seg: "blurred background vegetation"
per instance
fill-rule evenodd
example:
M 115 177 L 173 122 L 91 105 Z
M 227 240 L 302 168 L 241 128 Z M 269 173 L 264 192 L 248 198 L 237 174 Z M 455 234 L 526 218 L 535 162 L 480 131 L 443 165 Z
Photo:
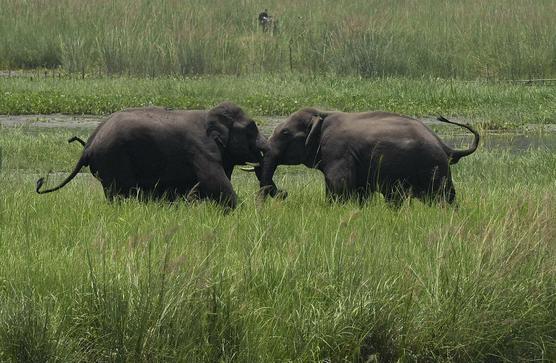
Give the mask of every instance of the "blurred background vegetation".
M 506 79 L 556 77 L 556 33 L 554 29 L 555 1 L 551 0 L 464 0 L 460 1 L 432 0 L 371 0 L 367 1 L 291 0 L 268 0 L 263 2 L 252 0 L 75 0 L 2 0 L 0 10 L 0 69 L 38 68 L 61 68 L 65 71 L 86 74 L 148 76 L 207 74 L 295 73 L 345 75 L 368 77 L 383 76 Z M 262 32 L 256 17 L 266 7 L 274 20 L 274 31 Z

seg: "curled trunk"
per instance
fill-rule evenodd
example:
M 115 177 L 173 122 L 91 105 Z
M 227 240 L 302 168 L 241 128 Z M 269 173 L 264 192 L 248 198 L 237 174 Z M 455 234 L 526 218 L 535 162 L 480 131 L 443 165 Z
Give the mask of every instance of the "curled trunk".
M 255 172 L 260 183 L 260 192 L 263 197 L 265 197 L 269 195 L 273 197 L 278 194 L 278 189 L 273 181 L 273 176 L 278 165 L 277 160 L 277 156 L 272 152 L 270 151 L 265 154 L 263 161 L 262 166 L 263 167 L 255 168 Z

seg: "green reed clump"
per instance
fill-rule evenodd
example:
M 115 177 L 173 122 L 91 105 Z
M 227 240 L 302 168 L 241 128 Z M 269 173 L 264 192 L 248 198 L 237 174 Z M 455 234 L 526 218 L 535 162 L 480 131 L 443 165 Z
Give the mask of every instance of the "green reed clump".
M 14 292 L 14 295 L 20 298 L 9 298 L 5 295 L 3 299 L 3 304 L 4 308 L 1 313 L 0 340 L 0 359 L 16 362 L 43 362 L 55 359 L 57 352 L 57 340 L 53 331 L 53 326 L 48 309 L 48 303 L 38 303 L 33 301 L 27 297 L 18 296 L 22 291 Z
M 0 178 L 0 329 L 0 358 L 4 361 L 38 360 L 67 361 L 266 361 L 431 361 L 554 360 L 556 356 L 556 278 L 555 274 L 556 154 L 543 148 L 515 154 L 502 150 L 481 150 L 452 167 L 460 208 L 428 206 L 415 200 L 394 211 L 378 196 L 363 206 L 354 203 L 330 204 L 325 201 L 322 174 L 299 167 L 280 167 L 275 181 L 290 192 L 287 200 L 269 200 L 263 204 L 256 200 L 257 183 L 253 175 L 236 172 L 233 183 L 240 196 L 240 207 L 228 215 L 210 203 L 140 203 L 132 199 L 110 204 L 105 201 L 99 182 L 86 173 L 58 192 L 40 196 L 33 192 L 36 178 L 50 169 L 67 171 L 73 165 L 66 145 L 57 144 L 54 137 L 43 140 L 13 131 Z M 49 160 L 17 159 L 20 142 L 33 152 L 44 152 Z
M 529 0 L 517 2 L 498 0 L 487 2 L 471 0 L 456 3 L 437 0 L 414 2 L 389 0 L 326 2 L 272 1 L 266 4 L 276 23 L 275 32 L 263 33 L 256 22 L 257 15 L 262 9 L 260 3 L 252 1 L 136 1 L 126 0 L 87 2 L 79 0 L 66 0 L 54 2 L 5 0 L 0 15 L 0 65 L 10 68 L 62 67 L 70 72 L 145 75 L 237 74 L 299 72 L 309 74 L 329 73 L 366 76 L 400 75 L 412 77 L 435 76 L 450 78 L 507 78 L 554 77 L 556 69 L 553 61 L 556 41 L 552 26 L 552 16 L 556 11 L 554 2 Z

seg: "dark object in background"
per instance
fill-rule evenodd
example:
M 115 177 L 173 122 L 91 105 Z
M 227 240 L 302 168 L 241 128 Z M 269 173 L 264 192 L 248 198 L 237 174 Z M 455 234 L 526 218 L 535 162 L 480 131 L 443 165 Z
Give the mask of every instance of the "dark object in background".
M 265 33 L 268 29 L 268 26 L 271 21 L 271 17 L 269 16 L 268 11 L 266 8 L 265 10 L 260 13 L 259 12 L 258 19 L 259 24 Z
M 264 9 L 265 10 L 258 14 L 258 22 L 263 32 L 271 32 L 273 35 L 276 31 L 276 23 L 271 15 L 269 15 L 268 10 Z

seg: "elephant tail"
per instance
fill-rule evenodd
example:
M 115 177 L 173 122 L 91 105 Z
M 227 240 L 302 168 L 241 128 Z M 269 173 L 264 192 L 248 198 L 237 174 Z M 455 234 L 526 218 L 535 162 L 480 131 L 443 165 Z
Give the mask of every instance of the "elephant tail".
M 85 141 L 77 136 L 74 136 L 69 139 L 68 138 L 68 143 L 73 143 L 71 142 L 78 141 L 84 148 L 86 144 L 86 142 Z
M 89 165 L 86 157 L 84 152 L 83 154 L 77 163 L 70 175 L 59 185 L 50 189 L 41 190 L 42 187 L 45 181 L 44 177 L 39 178 L 36 182 L 36 189 L 35 189 L 38 194 L 43 194 L 52 192 L 60 189 L 70 182 L 79 172 L 83 166 Z
M 450 160 L 450 164 L 456 164 L 460 158 L 467 156 L 475 152 L 479 144 L 480 136 L 478 132 L 470 126 L 466 124 L 463 124 L 448 120 L 442 116 L 438 116 L 437 120 L 442 122 L 456 125 L 465 128 L 470 131 L 474 134 L 474 139 L 473 143 L 469 149 L 463 150 L 455 150 L 451 148 L 444 144 L 443 146 Z

